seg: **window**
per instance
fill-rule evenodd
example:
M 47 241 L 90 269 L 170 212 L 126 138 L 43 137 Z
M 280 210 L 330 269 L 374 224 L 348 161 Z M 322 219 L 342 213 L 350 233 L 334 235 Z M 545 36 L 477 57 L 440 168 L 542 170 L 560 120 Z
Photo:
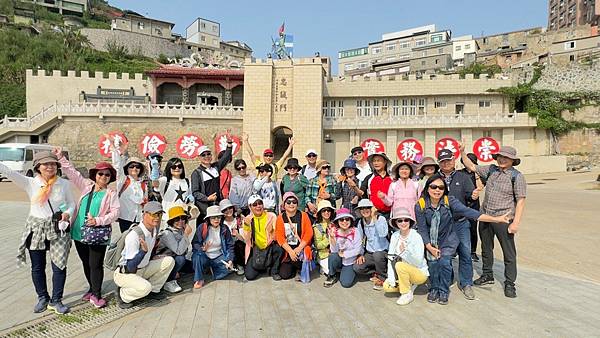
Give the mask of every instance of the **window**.
M 357 100 L 356 103 L 356 110 L 358 118 L 363 116 L 363 101 L 361 100 Z
M 455 47 L 455 51 L 461 51 L 461 47 L 462 46 L 458 45 Z
M 421 61 L 421 66 L 425 66 L 426 65 L 426 61 Z
M 362 62 L 358 64 L 358 68 L 361 69 L 367 68 L 368 64 L 367 62 Z
M 33 161 L 33 151 L 31 149 L 27 149 L 25 155 L 25 161 Z
M 413 98 L 409 98 L 411 99 L 402 99 L 402 103 L 401 112 L 402 115 L 415 115 L 416 113 L 416 105 L 417 99 Z
M 490 108 L 491 106 L 491 100 L 480 100 L 479 103 L 479 107 L 482 108 Z
M 439 48 L 438 50 L 438 54 L 444 54 L 444 49 L 443 48 Z
M 483 131 L 483 137 L 492 137 L 492 133 L 491 130 L 487 130 Z
M 206 41 L 205 36 L 201 36 L 201 41 L 205 41 L 205 39 Z
M 364 55 L 368 54 L 368 48 L 366 47 L 362 48 L 360 48 L 351 50 L 343 51 L 338 53 L 338 57 L 341 58 L 353 57 L 355 56 Z
M 410 48 L 411 44 L 410 41 L 403 41 L 405 42 L 400 42 L 400 48 L 402 49 L 406 48 Z
M 344 65 L 344 70 L 346 71 L 350 71 L 354 69 L 354 65 L 352 64 L 348 64 Z
M 337 115 L 339 117 L 343 117 L 344 115 L 344 104 L 343 100 L 339 100 L 338 102 Z
M 564 44 L 565 50 L 569 50 L 577 48 L 576 47 L 576 42 L 574 41 L 569 41 Z
M 363 116 L 368 117 L 372 116 L 371 115 L 371 104 L 370 100 L 366 100 L 364 101 Z
M 162 31 L 160 30 L 162 29 L 156 28 L 156 35 L 162 36 Z
M 575 61 L 575 56 L 574 55 L 570 55 L 569 58 L 569 59 L 571 62 Z
M 213 32 L 217 32 L 218 31 L 218 27 L 215 25 L 213 25 L 212 28 Z
M 386 44 L 386 49 L 387 51 L 391 51 L 395 50 L 396 46 L 395 44 L 388 44 L 387 46 Z
M 328 103 L 330 102 L 323 100 L 322 115 L 325 117 L 329 117 Z
M 381 112 L 383 113 L 387 113 L 388 109 L 388 101 L 387 99 L 383 99 L 381 105 Z
M 466 44 L 464 47 L 465 50 L 469 50 L 471 47 L 471 45 L 470 44 Z
M 435 101 L 434 104 L 434 108 L 447 108 L 447 102 L 445 101 Z
M 426 39 L 419 39 L 415 40 L 415 46 L 424 46 L 426 43 Z
M 206 23 L 202 22 L 201 24 L 201 28 L 204 28 L 202 29 L 206 28 Z
M 379 112 L 380 108 L 379 103 L 381 101 L 377 100 L 373 100 L 373 116 L 379 116 Z
M 138 26 L 137 24 L 139 30 L 144 30 L 144 22 L 138 22 Z
M 435 34 L 437 35 L 432 35 L 430 39 L 431 43 L 434 43 L 439 42 L 443 40 L 443 35 L 441 34 Z
M 372 50 L 372 54 L 378 54 L 382 52 L 382 47 L 373 47 Z
M 419 98 L 417 104 L 417 108 L 418 114 L 422 115 L 425 114 L 426 110 L 426 99 L 424 98 Z
M 439 59 L 435 59 L 435 64 L 437 65 L 439 63 Z
M 388 61 L 393 61 L 397 58 L 393 57 L 387 57 L 389 58 L 386 58 L 386 61 L 390 62 Z
M 399 56 L 399 59 L 408 59 L 410 58 L 410 54 L 403 54 Z
M 392 102 L 392 112 L 393 116 L 399 116 L 400 114 L 399 100 L 398 99 L 394 99 Z
M 423 51 L 421 56 L 424 57 L 428 56 L 427 55 L 427 51 Z

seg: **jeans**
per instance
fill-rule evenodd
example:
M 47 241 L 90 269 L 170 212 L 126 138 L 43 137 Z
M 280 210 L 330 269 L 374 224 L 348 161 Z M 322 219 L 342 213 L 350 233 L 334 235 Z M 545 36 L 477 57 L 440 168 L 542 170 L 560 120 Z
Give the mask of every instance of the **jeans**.
M 508 225 L 501 223 L 491 223 L 481 222 L 479 228 L 479 232 L 481 240 L 483 270 L 483 274 L 492 277 L 493 275 L 493 265 L 494 259 L 493 255 L 494 243 L 494 235 L 497 237 L 501 247 L 504 258 L 505 272 L 505 284 L 514 285 L 517 275 L 516 246 L 515 247 L 514 234 L 508 234 Z
M 356 281 L 356 273 L 354 270 L 352 265 L 344 266 L 342 263 L 342 259 L 337 252 L 330 254 L 328 258 L 329 273 L 330 277 L 337 273 L 337 271 L 341 271 L 339 280 L 343 288 L 348 288 L 354 285 Z
M 354 271 L 358 274 L 368 274 L 377 273 L 382 280 L 387 277 L 387 251 L 379 251 L 372 253 L 367 251 L 364 255 L 365 262 L 359 266 L 356 262 L 353 266 Z
M 184 254 L 180 256 L 172 256 L 174 259 L 175 263 L 173 268 L 166 282 L 171 281 L 176 279 L 177 272 L 178 273 L 183 268 L 186 263 L 186 259 Z
M 90 245 L 82 243 L 79 241 L 75 240 L 75 247 L 79 257 L 82 262 L 84 273 L 89 286 L 89 291 L 98 298 L 101 298 L 101 290 L 104 274 L 104 269 L 103 264 L 106 251 L 107 245 Z
M 194 282 L 199 281 L 204 281 L 204 271 L 207 267 L 211 268 L 214 280 L 222 279 L 227 276 L 230 272 L 222 262 L 224 258 L 222 254 L 214 259 L 210 259 L 204 252 L 194 252 L 192 256 L 192 260 L 194 268 Z
M 283 249 L 277 244 L 274 242 L 269 245 L 271 246 L 272 264 L 266 271 L 270 271 L 271 276 L 280 274 L 281 257 L 283 256 Z M 253 264 L 254 258 L 253 260 L 252 249 L 250 255 L 246 264 L 245 269 L 245 278 L 248 280 L 252 280 L 256 279 L 259 275 L 261 271 L 254 269 Z
M 64 287 L 66 279 L 66 268 L 61 270 L 55 264 L 51 262 L 52 272 L 52 285 L 53 289 L 51 299 L 47 291 L 46 270 L 46 250 L 29 250 L 29 253 L 31 262 L 32 280 L 39 299 L 44 299 L 48 300 L 52 303 L 54 303 L 62 300 L 64 291 Z
M 441 256 L 439 259 L 435 260 L 428 261 L 428 264 L 430 276 L 429 277 L 431 285 L 430 287 L 430 291 L 436 291 L 442 294 L 448 295 L 451 280 L 452 270 L 451 259 L 452 261 L 452 256 Z
M 461 288 L 467 286 L 472 286 L 473 274 L 473 266 L 471 257 L 470 224 L 468 220 L 465 219 L 460 222 L 455 222 L 455 231 L 460 241 L 457 250 L 459 258 L 459 266 L 458 270 L 459 276 L 459 285 Z

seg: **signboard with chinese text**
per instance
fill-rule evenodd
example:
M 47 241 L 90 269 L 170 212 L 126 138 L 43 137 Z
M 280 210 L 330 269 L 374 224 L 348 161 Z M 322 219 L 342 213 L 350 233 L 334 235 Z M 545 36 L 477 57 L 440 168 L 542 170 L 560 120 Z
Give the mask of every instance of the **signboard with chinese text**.
M 156 152 L 163 154 L 166 148 L 167 144 L 167 140 L 163 135 L 155 133 L 149 133 L 145 134 L 138 145 L 138 149 L 141 154 L 145 157 L 151 153 Z
M 492 155 L 498 153 L 500 147 L 497 141 L 490 137 L 483 137 L 474 142 L 473 147 L 473 152 L 477 157 L 479 161 L 485 162 L 489 162 L 493 160 Z
M 443 149 L 447 149 L 452 151 L 454 154 L 454 158 L 457 159 L 461 156 L 460 155 L 459 145 L 458 141 L 452 138 L 448 137 L 440 139 L 436 142 L 435 155 L 437 157 L 438 152 Z
M 112 154 L 110 149 L 112 144 L 117 147 L 121 144 L 125 144 L 128 143 L 128 139 L 126 137 L 122 132 L 118 131 L 114 131 L 107 134 L 102 135 L 99 140 L 98 144 L 100 153 L 103 157 L 110 158 Z
M 416 159 L 422 158 L 423 154 L 423 147 L 421 143 L 417 140 L 413 138 L 409 138 L 404 140 L 398 144 L 397 151 L 397 155 L 400 160 L 408 162 L 415 162 Z
M 215 150 L 217 154 L 222 151 L 226 149 L 227 145 L 227 137 L 225 133 L 219 133 L 215 138 Z M 231 136 L 233 143 L 232 156 L 236 155 L 239 151 L 241 148 L 241 140 L 238 136 L 232 135 Z
M 204 144 L 202 139 L 197 135 L 192 133 L 188 133 L 179 137 L 176 144 L 176 150 L 180 157 L 187 159 L 192 159 L 196 158 L 199 154 L 198 153 L 198 148 Z
M 365 159 L 370 155 L 377 153 L 383 153 L 385 152 L 385 148 L 383 143 L 377 139 L 369 138 L 370 139 L 366 139 L 361 143 L 361 147 L 362 147 L 364 151 L 364 155 L 363 155 Z

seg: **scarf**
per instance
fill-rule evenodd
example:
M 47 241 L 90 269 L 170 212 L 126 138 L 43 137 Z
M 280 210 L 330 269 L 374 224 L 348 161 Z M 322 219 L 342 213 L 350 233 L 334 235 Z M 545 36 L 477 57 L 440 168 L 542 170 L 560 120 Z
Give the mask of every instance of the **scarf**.
M 438 242 L 438 235 L 440 222 L 441 218 L 440 209 L 440 205 L 438 205 L 434 210 L 431 221 L 430 232 L 430 241 L 431 245 L 439 249 Z M 428 250 L 427 253 L 428 260 L 437 260 L 437 258 L 432 255 Z
M 335 235 L 336 239 L 338 238 L 342 238 L 351 241 L 353 241 L 355 236 L 356 230 L 356 228 L 352 228 L 347 234 L 344 234 L 340 233 L 340 229 L 337 229 Z
M 55 175 L 43 185 L 36 195 L 33 200 L 41 205 L 41 204 L 45 204 L 47 202 L 52 191 L 52 188 L 58 179 L 58 176 Z M 43 180 L 44 180 L 41 176 L 39 177 Z

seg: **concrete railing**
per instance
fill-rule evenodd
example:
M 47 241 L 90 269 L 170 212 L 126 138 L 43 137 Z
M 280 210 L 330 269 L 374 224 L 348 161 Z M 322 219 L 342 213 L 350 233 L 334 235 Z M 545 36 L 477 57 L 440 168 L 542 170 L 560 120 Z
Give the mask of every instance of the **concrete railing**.
M 515 114 L 473 114 L 467 115 L 463 114 L 459 115 L 452 114 L 444 115 L 415 115 L 356 117 L 323 117 L 323 128 L 330 129 L 352 129 L 361 128 L 365 129 L 396 128 L 444 128 L 477 127 L 525 127 L 536 126 L 536 120 L 532 118 L 528 117 L 526 113 L 519 113 Z

